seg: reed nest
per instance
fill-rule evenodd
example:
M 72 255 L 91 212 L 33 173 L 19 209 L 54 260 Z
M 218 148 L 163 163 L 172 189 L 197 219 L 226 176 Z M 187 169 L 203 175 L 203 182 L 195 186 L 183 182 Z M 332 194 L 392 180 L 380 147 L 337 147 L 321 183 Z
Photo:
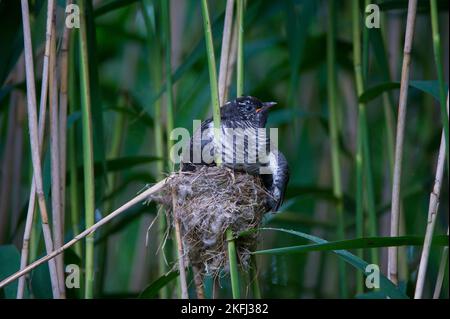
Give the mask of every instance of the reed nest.
M 190 264 L 197 267 L 202 274 L 217 275 L 222 269 L 228 273 L 228 257 L 226 237 L 226 229 L 232 229 L 234 236 L 248 230 L 258 228 L 264 215 L 267 211 L 266 202 L 269 195 L 258 176 L 253 176 L 243 172 L 234 171 L 227 168 L 203 166 L 194 171 L 173 173 L 168 179 L 162 190 L 151 199 L 163 204 L 170 213 L 173 221 L 178 218 L 180 225 L 185 257 Z M 244 270 L 248 269 L 250 262 L 250 252 L 256 247 L 258 232 L 251 232 L 245 236 L 239 237 L 235 240 L 239 264 Z

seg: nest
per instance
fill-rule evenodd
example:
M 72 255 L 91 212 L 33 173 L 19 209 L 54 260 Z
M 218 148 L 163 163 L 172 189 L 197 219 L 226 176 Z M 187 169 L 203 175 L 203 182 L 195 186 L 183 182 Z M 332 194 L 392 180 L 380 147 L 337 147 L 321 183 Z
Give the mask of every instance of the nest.
M 191 265 L 196 267 L 204 274 L 217 275 L 221 269 L 228 272 L 228 258 L 226 238 L 226 230 L 231 229 L 235 235 L 251 229 L 258 228 L 264 215 L 267 211 L 266 205 L 268 194 L 258 176 L 253 176 L 243 172 L 238 172 L 225 168 L 203 166 L 192 172 L 177 172 L 172 174 L 161 191 L 151 199 L 163 204 L 172 215 L 173 222 L 173 196 L 175 196 L 176 215 L 180 221 L 182 238 L 185 255 Z M 256 247 L 257 233 L 252 232 L 245 236 L 239 237 L 235 240 L 239 264 L 245 269 L 249 267 L 250 253 Z

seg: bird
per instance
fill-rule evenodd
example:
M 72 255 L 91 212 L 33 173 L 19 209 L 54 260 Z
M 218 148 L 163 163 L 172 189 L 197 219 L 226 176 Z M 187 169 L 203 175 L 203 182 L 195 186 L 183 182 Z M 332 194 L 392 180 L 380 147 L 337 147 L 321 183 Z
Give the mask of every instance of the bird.
M 203 121 L 193 134 L 186 152 L 182 155 L 181 166 L 181 171 L 194 171 L 200 166 L 216 166 L 216 160 L 219 155 L 222 165 L 235 171 L 241 171 L 260 177 L 269 194 L 266 205 L 269 211 L 277 212 L 282 204 L 289 179 L 289 168 L 288 163 L 283 153 L 276 148 L 266 133 L 266 125 L 270 109 L 278 103 L 274 102 L 263 102 L 253 96 L 242 96 L 226 103 L 220 108 L 221 127 L 220 134 L 220 145 L 215 138 L 213 118 L 209 118 Z

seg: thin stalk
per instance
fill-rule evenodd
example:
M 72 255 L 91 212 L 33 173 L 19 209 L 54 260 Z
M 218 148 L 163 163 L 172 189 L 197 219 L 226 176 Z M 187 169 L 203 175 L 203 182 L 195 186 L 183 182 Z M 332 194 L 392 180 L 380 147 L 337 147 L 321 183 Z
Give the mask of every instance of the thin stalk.
M 446 105 L 445 101 L 446 93 L 444 74 L 443 75 L 444 68 L 442 63 L 441 48 L 441 44 L 439 30 L 438 11 L 437 4 L 437 0 L 430 0 L 430 4 L 431 24 L 432 28 L 433 44 L 434 56 L 436 67 L 436 71 L 438 76 L 439 86 L 439 92 L 441 111 L 441 117 L 444 130 L 445 142 L 446 146 L 447 168 L 448 172 L 448 165 L 449 133 L 449 121 L 447 113 Z
M 238 33 L 237 56 L 237 97 L 243 96 L 244 90 L 244 40 L 243 42 L 244 36 L 244 5 L 245 0 L 237 0 L 237 13 Z
M 175 191 L 173 189 L 172 194 L 172 205 L 173 215 L 175 227 L 175 233 L 177 245 L 178 259 L 180 279 L 181 295 L 181 299 L 188 299 L 187 279 L 186 276 L 186 267 L 184 261 L 184 252 L 182 238 L 180 223 L 180 220 L 178 216 L 177 203 L 177 199 Z
M 444 171 L 446 152 L 445 134 L 443 131 L 442 133 L 435 178 L 433 189 L 430 195 L 428 214 L 427 224 L 424 242 L 422 249 L 421 257 L 418 272 L 415 292 L 414 299 L 421 299 L 423 295 L 423 291 L 425 283 L 425 280 L 432 240 L 437 216 L 443 177 L 444 177 Z M 447 97 L 447 110 L 448 108 L 448 95 Z
M 147 2 L 143 2 L 141 8 L 144 22 L 146 27 L 147 37 L 147 45 L 150 55 L 149 59 L 150 73 L 153 85 L 153 92 L 159 90 L 162 84 L 161 51 L 159 40 L 153 27 L 146 9 Z M 163 132 L 161 110 L 161 100 L 160 98 L 155 101 L 154 108 L 154 132 L 155 154 L 158 157 L 162 159 L 164 157 Z M 167 225 L 165 218 L 160 218 L 158 222 L 158 242 L 161 246 L 164 241 L 165 233 Z M 159 275 L 161 276 L 167 273 L 168 269 L 163 253 L 161 252 L 158 257 Z M 159 179 L 163 178 L 164 163 L 161 159 L 156 162 L 156 167 Z M 167 285 L 160 290 L 160 298 L 169 298 L 169 287 Z M 166 214 L 160 214 L 163 216 Z
M 174 108 L 173 95 L 172 70 L 172 33 L 170 25 L 170 0 L 161 2 L 162 25 L 163 31 L 164 56 L 166 91 L 166 129 L 167 161 L 167 168 L 169 171 L 173 170 L 172 151 L 173 142 L 170 137 L 173 130 L 173 112 Z M 175 238 L 178 249 L 173 249 L 172 253 L 178 262 L 184 258 L 180 254 L 180 248 L 184 247 L 180 237 L 176 234 Z M 185 289 L 183 280 L 186 280 L 181 275 L 181 268 L 180 271 L 180 275 L 177 290 L 183 299 L 185 296 Z M 160 227 L 162 227 L 164 222 L 160 221 Z M 176 219 L 174 223 L 177 223 Z
M 442 252 L 441 261 L 439 266 L 438 275 L 436 281 L 436 283 L 433 295 L 433 299 L 439 299 L 443 283 L 444 277 L 446 272 L 446 268 L 448 260 L 449 251 L 448 250 L 448 246 L 447 246 L 443 248 Z M 447 230 L 447 237 L 449 234 L 449 230 Z
M 166 130 L 168 162 L 167 163 L 169 170 L 172 170 L 173 166 L 171 163 L 171 157 L 170 155 L 172 150 L 173 142 L 170 138 L 173 128 L 173 112 L 174 108 L 173 97 L 172 69 L 171 44 L 171 38 L 170 15 L 170 0 L 162 1 L 162 21 L 164 38 L 165 64 L 166 97 Z
M 56 52 L 56 31 L 55 27 L 56 19 L 56 7 L 54 7 L 52 14 L 52 35 L 50 43 L 49 83 L 49 104 L 50 126 L 50 140 L 51 174 L 51 193 L 52 219 L 53 235 L 54 249 L 61 247 L 63 243 L 62 235 L 63 233 L 62 229 L 61 194 L 61 180 L 60 175 L 61 171 L 60 167 L 59 128 L 58 95 L 57 81 Z M 63 257 L 62 254 L 55 258 L 57 267 L 58 280 L 61 298 L 65 298 L 64 272 Z
M 77 235 L 61 247 L 53 251 L 19 271 L 6 278 L 0 282 L 0 289 L 28 273 L 40 265 L 50 260 L 52 260 L 58 255 L 75 244 L 82 239 L 93 234 L 98 229 L 136 204 L 148 200 L 149 196 L 161 190 L 167 181 L 167 178 L 162 180 L 148 189 L 144 191 L 127 202 L 112 212 L 108 214 L 103 218 Z
M 235 67 L 237 56 L 237 39 L 238 35 L 237 23 L 235 22 L 233 27 L 231 43 L 230 54 L 228 65 L 227 75 L 224 92 L 224 99 L 227 99 L 228 95 L 229 89 L 231 85 L 233 73 Z
M 61 222 L 62 238 L 64 238 L 65 220 L 66 181 L 67 159 L 67 122 L 68 100 L 68 95 L 67 91 L 68 87 L 68 51 L 70 39 L 70 29 L 65 24 L 61 41 L 60 62 L 60 70 L 59 112 L 59 144 L 60 176 L 61 214 Z M 73 0 L 66 0 L 66 6 L 71 4 Z
M 43 190 L 41 162 L 39 148 L 40 143 L 39 138 L 36 107 L 36 99 L 33 56 L 30 25 L 28 0 L 22 0 L 21 3 L 23 27 L 24 39 L 24 47 L 26 74 L 27 98 L 28 121 L 30 138 L 31 152 L 34 176 L 33 181 L 41 215 L 41 219 L 45 245 L 47 253 L 53 251 L 53 242 L 50 227 L 48 223 L 48 216 L 44 191 Z M 60 297 L 56 264 L 54 260 L 49 262 L 49 266 L 53 297 L 58 298 Z M 54 1 L 49 0 L 47 12 L 47 29 L 45 53 L 48 54 L 50 50 L 51 28 L 51 14 L 53 11 Z M 49 82 L 47 78 L 43 78 L 43 83 Z
M 228 244 L 228 253 L 230 268 L 231 285 L 232 289 L 232 295 L 234 299 L 239 299 L 240 297 L 240 284 L 238 268 L 237 263 L 236 247 L 232 230 L 231 229 L 227 229 L 226 233 L 226 237 Z
M 86 228 L 91 227 L 94 223 L 95 200 L 94 189 L 93 145 L 91 107 L 88 62 L 86 31 L 84 1 L 80 1 L 80 23 L 79 36 L 80 62 L 81 66 L 80 71 L 81 102 L 82 110 L 82 131 L 83 153 L 84 182 L 85 200 L 85 222 Z M 85 298 L 90 299 L 93 297 L 94 265 L 94 236 L 91 234 L 86 237 L 85 268 Z
M 224 26 L 223 33 L 221 51 L 219 71 L 219 83 L 218 81 L 219 99 L 220 105 L 224 105 L 226 101 L 226 93 L 225 95 L 226 87 L 226 81 L 228 76 L 229 66 L 232 35 L 233 14 L 234 4 L 234 0 L 227 0 L 225 14 Z
M 358 120 L 357 147 L 355 159 L 356 169 L 356 237 L 362 238 L 364 234 L 364 219 L 363 186 L 363 175 L 362 128 L 362 113 L 361 111 L 365 106 L 358 102 Z M 361 64 L 360 24 L 360 14 L 359 1 L 352 1 L 352 8 L 353 34 L 353 54 L 356 89 L 358 98 L 363 93 L 363 82 Z M 356 278 L 356 290 L 358 294 L 363 292 L 363 274 L 357 271 Z M 358 248 L 357 253 L 358 257 L 363 258 L 363 250 Z
M 217 79 L 215 58 L 210 19 L 207 0 L 202 0 L 202 14 L 204 27 L 206 48 L 207 51 L 208 65 L 210 81 L 211 101 L 213 110 L 213 115 L 215 144 L 221 146 L 220 139 L 221 132 L 220 129 L 220 107 L 218 91 L 218 84 Z M 221 165 L 221 155 L 215 157 L 216 164 Z M 215 153 L 221 154 L 221 152 L 217 152 Z
M 400 202 L 402 163 L 404 135 L 408 89 L 409 85 L 409 74 L 411 58 L 411 50 L 416 16 L 417 0 L 412 0 L 408 2 L 408 11 L 403 56 L 401 83 L 398 112 L 396 139 L 394 168 L 392 194 L 390 236 L 397 237 L 399 233 Z M 398 283 L 398 247 L 388 247 L 388 277 L 394 284 Z
M 335 16 L 336 8 L 334 0 L 329 0 L 329 10 L 327 36 L 327 53 L 328 89 L 329 119 L 329 124 L 331 151 L 333 186 L 333 193 L 337 200 L 336 210 L 338 227 L 337 228 L 337 235 L 338 239 L 345 239 L 345 234 L 343 212 L 343 198 L 341 172 L 340 156 L 338 134 L 338 124 L 337 103 L 338 99 L 336 89 L 336 58 L 335 45 L 336 37 Z M 346 298 L 347 296 L 347 286 L 346 271 L 344 262 L 340 260 L 339 263 L 339 271 L 340 291 L 341 297 Z
M 366 110 L 366 105 L 363 103 L 358 103 L 358 127 L 356 164 L 357 168 L 358 187 L 357 194 L 359 198 L 357 198 L 357 209 L 359 222 L 363 221 L 362 215 L 363 211 L 363 194 L 365 190 L 368 215 L 369 217 L 369 236 L 375 237 L 377 234 L 377 223 L 374 194 L 371 161 L 370 147 L 368 133 L 368 128 Z M 358 98 L 364 91 L 364 70 L 367 66 L 363 67 L 361 58 L 364 52 L 368 51 L 368 44 L 366 44 L 366 39 L 367 27 L 363 35 L 364 50 L 361 50 L 360 39 L 361 34 L 360 25 L 360 10 L 358 1 L 352 1 L 353 23 L 354 69 L 355 75 L 356 89 Z M 378 264 L 378 256 L 376 250 L 371 250 L 371 259 L 372 263 Z M 363 188 L 363 176 L 365 176 L 365 189 Z M 359 235 L 363 235 L 360 228 Z M 357 224 L 357 228 L 363 226 Z
M 74 122 L 68 131 L 68 150 L 69 154 L 68 159 L 70 179 L 70 221 L 73 234 L 78 234 L 79 232 L 79 188 L 77 172 L 76 125 Z M 71 44 L 70 46 L 69 63 L 73 70 L 74 71 L 69 73 L 69 88 L 68 92 L 70 113 L 72 114 L 77 111 L 76 85 L 75 68 L 75 37 L 73 33 L 70 37 Z M 81 243 L 77 243 L 74 248 L 78 256 L 81 257 L 82 251 Z
M 220 166 L 222 161 L 221 156 L 221 142 L 220 107 L 218 91 L 218 85 L 216 71 L 216 66 L 210 19 L 207 0 L 202 0 L 202 14 L 204 25 L 205 39 L 207 52 L 210 81 L 211 100 L 213 109 L 214 134 L 215 144 L 216 148 L 220 148 L 216 152 L 215 160 L 216 165 Z M 235 243 L 233 239 L 233 234 L 231 229 L 227 229 L 226 233 L 226 237 L 228 241 L 228 249 L 232 290 L 233 294 L 233 298 L 239 298 L 240 294 L 240 290 L 237 266 L 237 261 Z

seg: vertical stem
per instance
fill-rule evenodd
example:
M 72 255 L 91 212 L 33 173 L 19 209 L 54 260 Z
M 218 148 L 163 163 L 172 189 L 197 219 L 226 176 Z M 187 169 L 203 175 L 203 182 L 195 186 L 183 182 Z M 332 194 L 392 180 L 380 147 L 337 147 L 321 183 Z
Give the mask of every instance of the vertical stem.
M 406 108 L 409 80 L 409 72 L 411 57 L 411 50 L 415 23 L 417 0 L 410 0 L 408 4 L 408 11 L 404 47 L 402 71 L 397 126 L 395 151 L 394 168 L 392 194 L 391 217 L 391 225 L 390 236 L 397 237 L 399 233 L 400 199 L 402 166 L 403 144 L 406 113 Z M 389 247 L 388 252 L 388 277 L 394 284 L 398 283 L 398 247 Z
M 171 160 L 171 156 L 170 156 L 173 144 L 173 142 L 170 138 L 170 135 L 173 129 L 173 92 L 172 73 L 171 50 L 171 38 L 170 15 L 170 0 L 162 1 L 162 20 L 164 36 L 165 65 L 166 97 L 166 114 L 167 118 L 166 127 L 167 148 L 168 159 L 167 166 L 168 164 L 168 169 L 172 169 Z
M 94 224 L 95 197 L 94 196 L 94 178 L 93 155 L 92 134 L 91 107 L 88 62 L 84 3 L 83 0 L 79 2 L 80 6 L 80 25 L 79 36 L 80 58 L 81 67 L 80 70 L 80 76 L 82 115 L 83 162 L 84 174 L 85 206 L 85 225 L 87 229 Z M 94 265 L 94 236 L 91 234 L 86 237 L 85 276 L 85 298 L 89 299 L 93 297 Z
M 423 295 L 423 291 L 424 287 L 427 268 L 431 245 L 438 210 L 440 193 L 442 185 L 442 181 L 444 176 L 444 169 L 446 154 L 445 132 L 442 133 L 435 178 L 433 189 L 430 195 L 427 224 L 424 242 L 422 249 L 421 257 L 418 271 L 417 280 L 414 298 L 417 299 L 421 299 Z M 447 97 L 447 110 L 448 108 L 448 95 Z
M 244 35 L 244 0 L 237 0 L 237 12 L 238 34 L 237 60 L 237 97 L 243 96 L 244 88 L 244 42 L 243 43 Z
M 365 107 L 359 103 L 358 104 L 357 147 L 355 159 L 356 163 L 356 237 L 361 238 L 364 234 L 363 228 L 364 222 L 363 191 L 363 165 L 362 142 L 362 117 L 361 108 Z M 352 1 L 352 8 L 353 34 L 353 51 L 354 67 L 357 98 L 359 97 L 363 91 L 363 82 L 361 66 L 361 53 L 359 16 L 360 14 L 359 1 Z M 356 273 L 356 281 L 357 293 L 363 293 L 363 275 L 359 272 Z M 363 258 L 363 250 L 358 248 L 357 255 L 361 258 Z
M 51 13 L 52 17 L 52 34 L 50 44 L 49 85 L 49 104 L 50 126 L 50 144 L 51 166 L 51 191 L 52 219 L 53 233 L 54 249 L 58 249 L 63 243 L 62 235 L 61 200 L 60 156 L 59 133 L 58 91 L 57 85 L 56 48 L 56 7 L 54 7 Z M 55 258 L 56 262 L 60 294 L 61 298 L 65 298 L 64 272 L 63 257 L 62 253 Z
M 226 100 L 226 93 L 225 95 L 226 87 L 226 82 L 228 75 L 231 45 L 232 33 L 233 12 L 234 6 L 234 0 L 227 0 L 225 15 L 223 34 L 222 41 L 220 61 L 219 74 L 218 91 L 219 89 L 219 99 L 220 105 L 225 104 Z
M 50 227 L 48 223 L 48 216 L 45 197 L 43 189 L 41 162 L 39 148 L 40 143 L 39 139 L 37 118 L 36 105 L 36 96 L 34 80 L 34 68 L 32 47 L 28 1 L 22 0 L 21 3 L 24 38 L 24 49 L 26 73 L 27 99 L 28 120 L 32 160 L 34 176 L 33 181 L 35 185 L 35 189 L 41 215 L 41 220 L 47 254 L 53 252 L 53 244 Z M 55 260 L 51 259 L 49 262 L 49 266 L 53 295 L 54 298 L 60 298 L 58 280 Z M 49 0 L 47 12 L 47 33 L 45 53 L 49 53 L 50 47 L 50 37 L 51 37 L 49 25 L 51 24 L 51 12 L 53 11 L 54 1 Z M 43 83 L 47 82 L 48 78 L 43 78 Z
M 79 189 L 77 173 L 77 161 L 76 138 L 76 123 L 73 123 L 68 132 L 68 148 L 69 154 L 68 159 L 70 179 L 70 221 L 73 235 L 79 233 Z M 72 114 L 76 112 L 78 103 L 76 97 L 76 91 L 75 60 L 75 37 L 73 33 L 70 37 L 70 46 L 69 63 L 72 68 L 72 72 L 69 73 L 69 88 L 68 92 L 69 96 L 69 103 L 70 113 Z M 76 243 L 74 247 L 75 251 L 80 258 L 82 253 L 81 243 Z
M 214 132 L 215 141 L 216 145 L 220 145 L 220 137 L 221 133 L 220 129 L 220 106 L 218 92 L 218 87 L 215 61 L 214 46 L 212 36 L 211 25 L 209 15 L 208 5 L 207 0 L 202 0 L 202 14 L 204 26 L 206 48 L 207 52 L 209 75 L 210 79 L 210 83 L 211 99 L 213 111 Z M 221 164 L 221 156 L 216 156 L 216 164 Z M 221 154 L 221 152 L 217 152 L 215 153 Z
M 68 99 L 68 95 L 67 91 L 68 85 L 68 52 L 70 37 L 70 29 L 65 24 L 61 42 L 60 63 L 60 80 L 59 103 L 59 144 L 60 176 L 61 214 L 61 229 L 62 233 L 60 237 L 64 238 L 65 221 L 66 179 L 67 155 L 67 121 Z M 71 4 L 72 0 L 66 0 L 66 6 Z
M 363 194 L 365 189 L 367 209 L 369 218 L 369 236 L 374 237 L 377 235 L 377 221 L 374 195 L 370 148 L 366 110 L 366 105 L 363 103 L 358 103 L 358 147 L 356 159 L 357 163 L 357 176 L 359 188 L 356 194 L 361 198 L 357 198 L 357 212 L 359 212 L 359 222 L 363 221 L 362 215 L 363 209 Z M 367 62 L 361 63 L 361 55 L 364 59 L 364 53 L 368 54 L 367 27 L 363 33 L 364 51 L 361 50 L 360 39 L 360 21 L 359 17 L 360 11 L 358 1 L 353 1 L 353 21 L 354 69 L 357 94 L 358 98 L 364 91 L 364 69 L 367 69 Z M 376 250 L 371 250 L 371 259 L 372 263 L 378 264 L 378 256 Z M 360 230 L 360 236 L 362 237 L 362 230 Z M 365 176 L 365 184 L 363 183 L 364 179 L 363 176 Z
M 433 42 L 434 56 L 439 83 L 439 92 L 441 111 L 441 117 L 444 130 L 445 142 L 446 146 L 445 151 L 447 159 L 447 172 L 448 170 L 448 165 L 449 131 L 449 121 L 447 113 L 448 111 L 446 108 L 445 97 L 446 93 L 445 82 L 443 71 L 444 69 L 442 64 L 441 47 L 439 29 L 438 13 L 437 2 L 436 0 L 430 0 L 431 25 L 432 27 Z
M 178 215 L 176 194 L 174 190 L 172 190 L 172 203 L 173 215 L 175 227 L 175 233 L 177 245 L 178 259 L 180 277 L 181 297 L 183 299 L 188 299 L 188 294 L 186 274 L 186 269 L 184 261 L 184 251 L 182 241 L 180 222 Z
M 338 133 L 339 129 L 338 125 L 337 102 L 338 99 L 336 89 L 336 62 L 335 45 L 336 37 L 335 16 L 336 8 L 334 0 L 329 0 L 329 8 L 327 36 L 327 60 L 328 82 L 329 125 L 332 163 L 333 187 L 333 193 L 337 200 L 336 212 L 338 221 L 337 234 L 338 239 L 344 239 L 345 237 L 343 210 L 343 198 L 341 176 L 341 170 L 339 148 Z M 347 297 L 347 286 L 346 271 L 344 262 L 340 260 L 339 263 L 339 270 L 340 292 L 342 298 Z
M 226 237 L 228 245 L 228 252 L 230 271 L 232 294 L 234 299 L 239 299 L 240 297 L 240 292 L 239 275 L 237 263 L 236 247 L 235 242 L 233 237 L 233 233 L 231 229 L 227 229 L 226 233 Z

